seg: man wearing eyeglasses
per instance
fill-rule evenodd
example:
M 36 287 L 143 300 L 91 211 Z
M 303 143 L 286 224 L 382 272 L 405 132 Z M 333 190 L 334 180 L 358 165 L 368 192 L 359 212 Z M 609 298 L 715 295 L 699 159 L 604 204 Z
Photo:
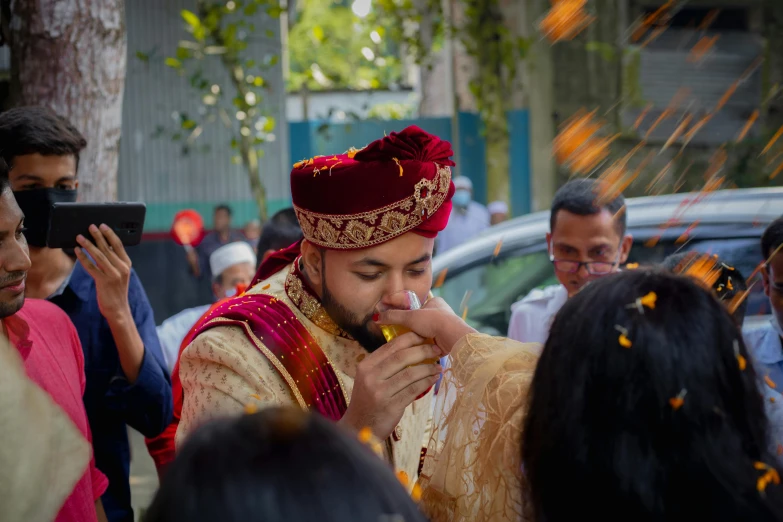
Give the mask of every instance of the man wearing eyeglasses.
M 578 178 L 567 183 L 558 190 L 552 202 L 550 221 L 550 231 L 546 236 L 548 251 L 559 285 L 534 290 L 521 300 L 512 306 L 508 337 L 521 342 L 546 342 L 553 318 L 568 298 L 573 295 L 592 280 L 614 272 L 627 260 L 632 244 L 632 237 L 626 233 L 625 201 L 622 194 L 608 202 L 597 205 L 598 181 Z

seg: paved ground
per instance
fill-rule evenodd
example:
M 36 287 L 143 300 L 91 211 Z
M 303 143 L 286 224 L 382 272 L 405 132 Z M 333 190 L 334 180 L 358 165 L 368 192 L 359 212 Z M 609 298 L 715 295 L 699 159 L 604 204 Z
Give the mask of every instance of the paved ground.
M 151 501 L 154 495 L 158 485 L 157 475 L 154 464 L 148 453 L 145 445 L 143 436 L 130 428 L 129 433 L 131 444 L 131 453 L 132 457 L 130 475 L 130 483 L 131 487 L 133 508 L 136 515 L 138 521 Z

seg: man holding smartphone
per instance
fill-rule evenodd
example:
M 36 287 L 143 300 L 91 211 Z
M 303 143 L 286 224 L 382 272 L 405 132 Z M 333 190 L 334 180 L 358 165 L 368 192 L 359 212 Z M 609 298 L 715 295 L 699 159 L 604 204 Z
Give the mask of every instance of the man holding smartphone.
M 129 481 L 130 452 L 126 424 L 149 437 L 158 435 L 170 422 L 173 407 L 170 382 L 156 332 L 153 313 L 143 288 L 118 237 L 110 228 L 97 222 L 90 229 L 90 238 L 78 236 L 74 257 L 64 250 L 46 248 L 46 236 L 52 204 L 56 202 L 72 202 L 76 200 L 78 184 L 77 176 L 79 153 L 86 145 L 86 140 L 68 121 L 46 108 L 25 106 L 0 114 L 0 141 L 3 145 L 2 155 L 11 167 L 10 184 L 18 203 L 26 217 L 26 232 L 32 264 L 27 276 L 27 296 L 48 300 L 64 310 L 76 327 L 84 351 L 86 382 L 84 401 L 92 433 L 96 466 L 109 478 L 110 486 L 102 498 L 110 522 L 133 522 Z

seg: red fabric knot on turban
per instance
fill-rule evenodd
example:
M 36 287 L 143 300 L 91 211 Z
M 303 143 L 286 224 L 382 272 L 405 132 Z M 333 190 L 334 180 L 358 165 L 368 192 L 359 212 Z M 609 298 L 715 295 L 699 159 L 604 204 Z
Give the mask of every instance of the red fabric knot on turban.
M 291 188 L 293 203 L 305 238 L 312 243 L 330 249 L 351 250 L 367 248 L 389 241 L 410 231 L 432 238 L 448 224 L 454 190 L 449 167 L 454 165 L 450 158 L 453 154 L 450 143 L 430 134 L 415 126 L 411 126 L 398 133 L 394 132 L 358 151 L 352 150 L 344 154 L 331 156 L 320 156 L 296 163 L 291 173 Z

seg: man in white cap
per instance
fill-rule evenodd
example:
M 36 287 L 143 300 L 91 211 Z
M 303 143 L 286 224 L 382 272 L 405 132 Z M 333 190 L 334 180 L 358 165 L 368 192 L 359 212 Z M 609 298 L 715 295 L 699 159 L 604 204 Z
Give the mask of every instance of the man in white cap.
M 253 249 L 245 242 L 233 242 L 219 248 L 211 254 L 209 260 L 211 271 L 213 275 L 212 290 L 216 302 L 235 295 L 239 289 L 247 288 L 254 276 L 256 267 L 256 255 Z M 157 332 L 169 372 L 173 370 L 178 358 L 181 344 L 188 332 L 195 324 L 198 319 L 209 310 L 212 303 L 184 310 L 167 319 L 157 327 Z
M 509 214 L 509 208 L 506 202 L 502 201 L 494 201 L 487 206 L 490 216 L 490 224 L 493 226 L 508 220 Z
M 459 176 L 453 180 L 455 187 L 455 193 L 452 199 L 453 209 L 446 229 L 437 238 L 437 254 L 443 253 L 461 244 L 478 235 L 490 226 L 490 214 L 485 206 L 473 200 L 473 184 L 467 176 Z

